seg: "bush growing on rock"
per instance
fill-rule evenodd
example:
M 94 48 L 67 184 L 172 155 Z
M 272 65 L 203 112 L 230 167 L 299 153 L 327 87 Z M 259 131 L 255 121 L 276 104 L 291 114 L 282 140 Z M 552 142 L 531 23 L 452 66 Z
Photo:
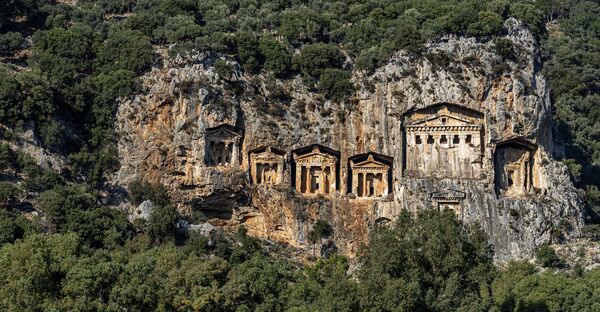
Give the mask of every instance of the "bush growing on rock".
M 345 60 L 345 57 L 336 45 L 321 43 L 317 43 L 315 44 L 307 45 L 302 48 L 299 55 L 294 57 L 294 65 L 300 70 L 303 75 L 303 77 L 309 81 L 316 81 L 319 79 L 326 69 L 335 68 L 342 68 Z
M 152 201 L 155 205 L 160 206 L 164 206 L 170 204 L 170 198 L 168 194 L 166 189 L 162 185 L 158 184 L 154 184 L 149 182 L 138 179 L 130 183 L 128 187 L 129 193 L 129 198 L 132 204 L 137 205 L 141 204 L 143 201 L 148 200 Z
M 565 265 L 564 261 L 558 256 L 555 250 L 551 247 L 547 245 L 542 245 L 544 246 L 539 247 L 536 253 L 536 257 L 537 261 L 541 266 L 549 268 L 560 268 Z
M 326 98 L 333 99 L 339 101 L 346 98 L 352 94 L 354 89 L 353 83 L 350 80 L 350 72 L 338 69 L 326 69 L 323 73 L 320 78 L 319 84 L 319 88 Z
M 284 77 L 288 75 L 291 67 L 291 53 L 287 47 L 272 36 L 263 36 L 259 41 L 259 45 L 260 53 L 265 56 L 265 60 L 264 65 L 266 69 L 272 71 L 276 77 Z

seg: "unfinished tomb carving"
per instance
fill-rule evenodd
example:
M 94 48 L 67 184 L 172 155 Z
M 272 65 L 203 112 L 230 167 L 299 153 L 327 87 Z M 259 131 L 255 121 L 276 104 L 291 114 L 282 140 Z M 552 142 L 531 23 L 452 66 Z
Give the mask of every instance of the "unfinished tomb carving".
M 404 175 L 412 177 L 468 178 L 481 178 L 481 159 L 483 152 L 483 113 L 453 104 L 438 104 L 423 109 L 411 112 L 405 116 L 404 141 Z
M 515 139 L 503 142 L 497 145 L 494 155 L 495 183 L 495 188 L 497 193 L 508 197 L 516 197 L 523 196 L 532 191 L 534 184 L 533 174 L 534 168 L 534 153 L 537 147 L 533 144 L 523 139 Z
M 352 178 L 350 188 L 350 192 L 354 194 L 359 198 L 370 198 L 383 197 L 387 196 L 390 190 L 391 168 L 391 158 L 373 153 L 367 153 L 354 156 L 349 159 L 351 175 Z
M 302 148 L 292 152 L 295 167 L 293 180 L 296 191 L 304 195 L 326 195 L 334 192 L 337 188 L 338 165 L 339 157 L 339 153 L 323 146 L 315 144 L 308 147 Z
M 284 180 L 283 173 L 284 175 L 284 160 L 285 152 L 271 147 L 261 147 L 250 152 L 250 173 L 253 184 L 262 185 L 276 185 L 281 184 Z
M 209 128 L 206 130 L 205 141 L 205 163 L 209 166 L 220 166 L 233 167 L 239 165 L 240 151 L 240 146 L 243 130 L 239 128 L 225 124 L 213 128 Z
M 434 204 L 439 211 L 446 210 L 450 210 L 454 212 L 459 220 L 462 220 L 463 216 L 463 213 L 461 204 L 462 200 L 466 197 L 466 193 L 461 191 L 453 190 L 445 190 L 431 193 L 430 196 Z

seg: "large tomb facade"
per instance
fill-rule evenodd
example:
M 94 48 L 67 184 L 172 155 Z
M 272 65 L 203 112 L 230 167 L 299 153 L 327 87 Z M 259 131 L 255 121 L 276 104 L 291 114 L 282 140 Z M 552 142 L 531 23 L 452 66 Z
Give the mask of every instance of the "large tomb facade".
M 349 188 L 349 192 L 353 193 L 358 198 L 375 198 L 387 196 L 390 191 L 391 169 L 391 158 L 373 153 L 367 153 L 353 156 L 349 158 L 349 163 L 352 179 Z
M 284 162 L 285 152 L 271 147 L 262 147 L 257 149 L 250 151 L 250 172 L 252 183 L 256 185 L 277 185 L 283 183 L 284 179 Z
M 453 104 L 438 104 L 423 109 L 411 112 L 405 116 L 403 175 L 410 177 L 466 178 L 481 178 L 481 170 L 483 150 L 483 113 Z
M 206 130 L 205 141 L 205 163 L 209 166 L 217 166 L 232 167 L 239 166 L 240 162 L 240 148 L 243 130 L 239 128 L 225 124 L 213 128 L 209 128 Z
M 323 146 L 315 144 L 308 147 L 299 149 L 292 152 L 292 155 L 295 167 L 293 180 L 296 191 L 304 195 L 326 195 L 334 192 L 337 188 L 339 153 Z
M 524 196 L 533 190 L 534 184 L 533 174 L 534 166 L 534 153 L 536 149 L 536 145 L 526 140 L 518 138 L 497 144 L 494 155 L 495 183 L 495 188 L 497 194 L 509 197 L 515 197 Z

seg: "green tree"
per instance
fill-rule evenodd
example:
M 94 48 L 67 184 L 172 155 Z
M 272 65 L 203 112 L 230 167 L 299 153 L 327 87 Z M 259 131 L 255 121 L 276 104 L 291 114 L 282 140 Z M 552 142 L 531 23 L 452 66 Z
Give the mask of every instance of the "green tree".
M 350 80 L 350 72 L 338 69 L 326 69 L 320 77 L 319 88 L 323 93 L 325 97 L 339 101 L 344 99 L 350 96 L 353 92 L 354 88 L 353 84 Z
M 315 81 L 319 79 L 326 69 L 333 68 L 342 68 L 345 61 L 345 57 L 341 51 L 334 44 L 316 43 L 317 44 L 306 45 L 300 50 L 300 54 L 294 57 L 294 64 L 302 73 L 305 79 L 311 81 Z
M 21 34 L 16 32 L 8 32 L 0 35 L 0 56 L 10 56 L 17 51 L 23 47 L 24 43 L 23 38 Z
M 161 244 L 169 242 L 173 242 L 180 238 L 182 234 L 178 226 L 179 216 L 175 208 L 170 205 L 166 205 L 162 206 L 155 206 L 150 215 L 148 222 L 148 233 L 152 241 L 156 243 Z
M 393 228 L 380 228 L 371 239 L 369 245 L 359 254 L 360 270 L 358 275 L 361 288 L 361 305 L 363 309 L 373 309 L 381 311 L 414 310 L 447 310 L 454 309 L 489 310 L 491 302 L 490 285 L 495 273 L 492 261 L 492 253 L 486 238 L 481 230 L 463 225 L 457 220 L 452 212 L 444 211 L 425 210 L 420 212 L 414 218 L 407 212 L 402 212 Z
M 79 240 L 76 234 L 57 235 L 37 234 L 28 237 L 12 245 L 5 245 L 0 250 L 0 266 L 4 269 L 0 270 L 0 309 L 4 311 L 45 311 L 49 302 L 55 301 L 60 295 L 60 286 L 64 276 L 75 263 L 80 252 Z
M 543 245 L 538 248 L 536 252 L 536 257 L 539 264 L 544 267 L 555 268 L 560 268 L 564 266 L 564 261 L 557 255 L 555 250 L 551 247 L 547 245 Z
M 260 53 L 264 56 L 265 60 L 264 65 L 266 69 L 272 71 L 276 77 L 284 77 L 290 74 L 291 62 L 292 55 L 287 46 L 280 42 L 272 36 L 262 36 L 259 41 L 259 45 Z
M 19 189 L 18 188 L 15 184 L 8 182 L 0 182 L 0 208 L 5 207 L 11 204 L 12 201 L 16 198 L 19 193 Z
M 109 34 L 106 40 L 98 49 L 95 60 L 102 71 L 127 70 L 139 74 L 149 67 L 155 56 L 148 37 L 144 36 L 140 31 L 131 30 L 127 29 L 115 28 Z

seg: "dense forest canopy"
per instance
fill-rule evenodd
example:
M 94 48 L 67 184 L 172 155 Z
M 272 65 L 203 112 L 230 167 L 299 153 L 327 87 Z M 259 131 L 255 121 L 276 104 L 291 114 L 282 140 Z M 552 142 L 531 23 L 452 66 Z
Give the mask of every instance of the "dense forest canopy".
M 168 47 L 169 53 L 208 52 L 234 58 L 248 75 L 262 73 L 283 81 L 299 75 L 310 88 L 335 101 L 346 101 L 352 93 L 351 71 L 370 72 L 382 65 L 399 49 L 420 55 L 426 42 L 448 34 L 471 36 L 487 42 L 503 34 L 503 22 L 512 16 L 523 22 L 539 40 L 545 73 L 550 82 L 557 137 L 565 147 L 564 159 L 577 186 L 585 190 L 588 230 L 600 233 L 600 56 L 600 5 L 599 1 L 561 0 L 404 0 L 302 1 L 296 0 L 0 0 L 0 123 L 8 129 L 0 134 L 8 141 L 17 129 L 32 129 L 45 149 L 68 157 L 69 167 L 59 174 L 38 166 L 32 158 L 0 144 L 0 170 L 23 183 L 0 181 L 0 309 L 8 311 L 116 311 L 126 307 L 131 311 L 398 311 L 494 310 L 499 311 L 599 311 L 599 270 L 555 274 L 552 269 L 565 265 L 550 248 L 538 252 L 539 263 L 549 268 L 544 274 L 528 263 L 514 263 L 500 272 L 491 264 L 492 253 L 481 231 L 463 226 L 450 215 L 428 212 L 413 218 L 404 214 L 393 228 L 380 230 L 359 256 L 360 270 L 349 277 L 347 259 L 334 254 L 308 266 L 270 258 L 258 242 L 241 230 L 237 235 L 184 233 L 178 226 L 179 218 L 163 188 L 139 180 L 129 186 L 132 203 L 150 199 L 159 206 L 147 222 L 130 223 L 122 212 L 104 206 L 97 199 L 107 173 L 118 168 L 113 125 L 118 98 L 130 95 L 140 89 L 139 77 L 160 62 L 157 50 Z M 13 208 L 16 198 L 30 192 L 39 194 L 39 205 L 47 217 L 47 223 L 25 218 Z M 326 224 L 310 235 L 314 245 L 330 233 Z M 227 62 L 215 63 L 215 69 L 225 78 L 230 70 Z M 506 42 L 495 41 L 499 54 L 506 49 Z

